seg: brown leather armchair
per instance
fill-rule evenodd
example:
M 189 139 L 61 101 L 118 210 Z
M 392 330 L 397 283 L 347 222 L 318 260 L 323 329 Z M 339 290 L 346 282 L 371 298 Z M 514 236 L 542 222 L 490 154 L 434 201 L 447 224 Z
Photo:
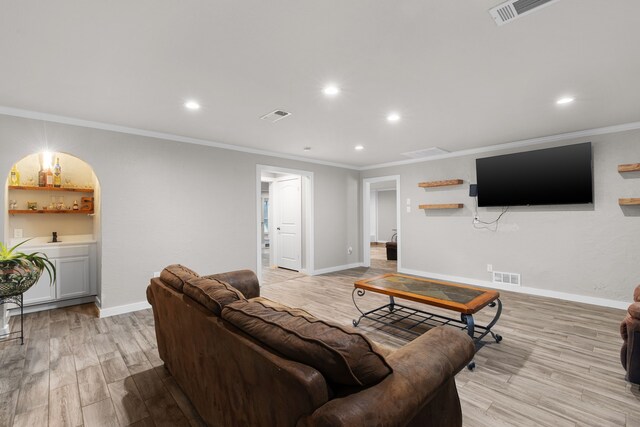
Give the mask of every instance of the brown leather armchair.
M 627 373 L 627 380 L 635 384 L 640 384 L 640 285 L 638 285 L 634 292 L 634 302 L 629 306 L 627 316 L 622 322 L 620 328 L 621 334 L 624 341 L 621 351 L 621 362 Z

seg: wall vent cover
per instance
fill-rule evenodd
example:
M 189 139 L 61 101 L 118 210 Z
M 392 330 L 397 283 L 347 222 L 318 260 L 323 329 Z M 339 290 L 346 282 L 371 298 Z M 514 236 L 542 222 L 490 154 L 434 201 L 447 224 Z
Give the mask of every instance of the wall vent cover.
M 263 119 L 261 120 L 266 120 L 272 123 L 274 123 L 287 117 L 291 115 L 292 114 L 283 110 L 275 110 L 259 118 Z
M 500 26 L 510 22 L 543 7 L 550 5 L 560 0 L 510 0 L 493 8 L 489 12 L 498 26 Z
M 431 148 L 424 149 L 408 152 L 402 153 L 402 155 L 410 158 L 417 159 L 431 157 L 445 154 L 449 153 L 449 151 L 442 149 L 438 147 L 433 147 Z
M 500 272 L 494 270 L 493 275 L 493 283 L 520 286 L 521 282 L 521 275 L 516 273 Z

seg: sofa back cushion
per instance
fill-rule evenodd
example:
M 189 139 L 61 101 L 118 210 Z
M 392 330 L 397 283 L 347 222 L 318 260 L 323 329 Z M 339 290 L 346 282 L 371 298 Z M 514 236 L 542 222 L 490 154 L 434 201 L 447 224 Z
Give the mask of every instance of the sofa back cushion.
M 180 292 L 183 292 L 184 283 L 193 278 L 199 277 L 199 275 L 192 270 L 186 267 L 179 264 L 174 264 L 168 266 L 161 271 L 160 278 L 161 280 L 169 285 L 173 288 Z
M 245 300 L 244 296 L 237 289 L 226 283 L 215 279 L 201 277 L 197 278 L 193 278 L 184 283 L 183 291 L 188 296 L 195 300 L 215 314 L 220 316 L 223 308 L 228 304 L 238 301 Z
M 341 385 L 368 387 L 379 382 L 392 372 L 391 368 L 369 340 L 354 330 L 329 323 L 315 318 L 305 311 L 287 307 L 263 298 L 255 298 L 251 300 L 235 302 L 226 306 L 222 312 L 222 317 L 260 342 L 292 360 L 312 366 L 323 374 L 328 381 Z

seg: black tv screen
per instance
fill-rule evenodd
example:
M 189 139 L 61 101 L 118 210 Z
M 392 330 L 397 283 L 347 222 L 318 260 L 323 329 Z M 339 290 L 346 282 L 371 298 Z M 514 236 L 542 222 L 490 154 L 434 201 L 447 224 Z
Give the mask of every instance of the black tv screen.
M 505 206 L 573 204 L 584 204 L 593 203 L 592 147 L 590 142 L 541 150 L 477 159 L 476 164 L 478 191 L 478 207 Z

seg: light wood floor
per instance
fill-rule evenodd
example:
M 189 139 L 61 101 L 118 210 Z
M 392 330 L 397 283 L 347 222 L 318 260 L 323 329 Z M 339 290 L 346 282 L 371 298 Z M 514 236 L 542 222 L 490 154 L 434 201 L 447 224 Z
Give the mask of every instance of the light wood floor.
M 164 369 L 156 351 L 152 313 L 148 310 L 101 319 L 95 317 L 90 305 L 27 314 L 25 324 L 27 339 L 23 347 L 16 341 L 0 344 L 0 426 L 154 426 L 198 426 L 203 424 L 186 397 Z M 472 372 L 463 370 L 456 378 L 463 408 L 464 426 L 640 426 L 640 391 L 626 382 L 619 361 L 620 338 L 618 330 L 624 311 L 503 292 L 504 313 L 495 329 L 505 338 L 499 345 L 488 341 L 476 355 L 477 368 Z M 265 297 L 304 309 L 321 318 L 348 325 L 358 314 L 350 298 L 354 280 L 396 270 L 395 263 L 384 260 L 384 248 L 372 248 L 372 268 L 360 268 L 314 277 L 284 270 L 265 270 L 262 293 Z M 396 348 L 406 344 L 409 338 L 377 328 L 365 319 L 358 328 L 372 339 L 386 346 Z M 387 302 L 382 296 L 367 294 L 357 302 L 365 308 L 372 308 Z M 480 312 L 478 323 L 488 320 L 492 314 Z

